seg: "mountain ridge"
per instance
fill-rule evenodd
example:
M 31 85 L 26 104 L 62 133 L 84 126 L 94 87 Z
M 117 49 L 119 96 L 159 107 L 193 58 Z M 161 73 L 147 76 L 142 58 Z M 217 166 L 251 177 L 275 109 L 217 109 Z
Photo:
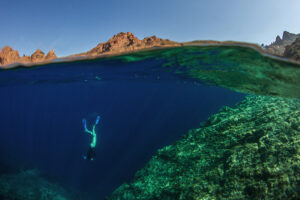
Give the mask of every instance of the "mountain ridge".
M 242 42 L 226 41 L 202 40 L 198 40 L 190 42 L 179 43 L 168 39 L 163 39 L 156 36 L 155 35 L 141 39 L 137 38 L 133 33 L 129 32 L 120 32 L 109 39 L 108 41 L 100 43 L 89 51 L 70 55 L 65 57 L 58 58 L 66 60 L 83 59 L 92 58 L 101 56 L 114 55 L 123 53 L 127 53 L 140 50 L 157 47 L 169 47 L 200 44 L 201 45 L 239 45 L 247 44 Z M 58 59 L 56 55 L 54 50 L 50 50 L 47 55 L 40 49 L 36 50 L 32 55 L 28 56 L 25 55 L 21 57 L 19 55 L 19 51 L 15 50 L 8 46 L 4 46 L 0 52 L 0 66 L 4 66 L 12 64 L 24 64 L 28 65 L 48 63 L 54 61 Z M 298 38 L 300 38 L 300 34 L 295 34 L 284 31 L 282 37 L 282 38 L 278 35 L 275 41 L 270 44 L 261 48 L 258 47 L 257 49 L 262 51 L 276 56 L 288 58 L 294 60 L 300 60 L 296 55 L 300 49 L 299 45 L 294 45 L 290 47 L 296 40 Z M 258 46 L 253 44 L 247 43 L 248 45 L 253 46 Z
M 296 34 L 288 32 L 289 31 L 284 31 L 282 37 L 282 39 L 278 34 L 274 42 L 269 45 L 265 46 L 265 49 L 268 53 L 279 56 L 284 56 L 284 53 L 286 46 L 290 45 L 298 38 L 300 38 L 300 34 Z

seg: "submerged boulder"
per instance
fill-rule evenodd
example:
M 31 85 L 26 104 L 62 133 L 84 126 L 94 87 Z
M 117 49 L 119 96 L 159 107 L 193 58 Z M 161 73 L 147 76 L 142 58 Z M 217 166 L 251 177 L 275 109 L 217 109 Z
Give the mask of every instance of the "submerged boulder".
M 132 182 L 121 185 L 109 198 L 113 200 L 136 200 L 140 199 L 149 200 L 157 199 L 172 200 L 180 199 L 184 200 L 217 199 L 300 199 L 300 160 L 299 156 L 300 150 L 300 100 L 275 97 L 249 96 L 233 108 L 225 107 L 218 113 L 212 116 L 198 129 L 192 130 L 182 139 L 169 146 L 160 149 L 144 168 L 137 172 Z

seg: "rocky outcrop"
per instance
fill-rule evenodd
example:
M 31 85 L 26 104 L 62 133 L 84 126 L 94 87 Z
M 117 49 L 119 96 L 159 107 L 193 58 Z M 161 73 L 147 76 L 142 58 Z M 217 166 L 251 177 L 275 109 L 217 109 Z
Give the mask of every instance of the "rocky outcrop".
M 111 39 L 104 43 L 100 43 L 94 48 L 87 52 L 79 54 L 68 56 L 69 57 L 91 56 L 91 57 L 104 55 L 115 54 L 123 53 L 142 49 L 154 47 L 169 46 L 177 46 L 180 44 L 166 39 L 162 39 L 155 36 L 146 37 L 142 40 L 138 39 L 134 34 L 129 32 L 125 33 L 126 32 L 120 32 L 112 37 Z M 49 62 L 49 61 L 57 58 L 56 54 L 55 54 L 54 50 L 49 51 L 46 56 L 43 51 L 39 49 L 30 56 L 26 56 L 20 57 L 18 52 L 9 47 L 5 47 L 0 54 L 0 65 L 5 65 L 13 63 L 30 63 Z
M 15 50 L 14 50 L 10 47 L 9 46 L 5 46 L 4 49 L 3 47 L 0 53 L 0 64 L 3 65 L 9 64 L 15 62 L 20 59 L 19 52 Z
M 300 38 L 298 38 L 290 45 L 286 46 L 285 50 L 283 56 L 284 54 L 284 57 L 290 58 L 296 60 L 300 60 Z
M 290 33 L 284 30 L 283 35 L 281 40 L 280 36 L 277 36 L 275 42 L 265 47 L 266 51 L 271 54 L 282 56 L 284 53 L 286 46 L 291 45 L 296 39 L 300 37 L 300 34 L 296 34 Z
M 31 56 L 31 61 L 34 62 L 40 62 L 44 60 L 45 60 L 45 53 L 41 50 L 39 49 L 35 51 Z
M 144 168 L 137 172 L 133 181 L 122 185 L 113 193 L 109 199 L 116 200 L 136 200 L 141 199 L 145 200 L 160 199 L 168 200 L 179 199 L 199 200 L 204 199 L 296 199 L 300 199 L 300 160 L 299 156 L 300 148 L 300 100 L 261 96 L 249 96 L 233 108 L 225 107 L 217 114 L 210 117 L 199 129 L 191 130 L 183 139 L 161 149 L 157 153 Z
M 175 46 L 179 44 L 177 43 L 166 39 L 162 39 L 155 36 L 147 37 L 146 36 L 143 40 L 139 40 L 134 34 L 129 32 L 125 33 L 126 32 L 121 32 L 116 35 L 115 35 L 109 40 L 107 42 L 98 44 L 96 47 L 89 51 L 85 53 L 79 54 L 77 55 L 81 55 L 96 56 L 106 54 L 112 54 L 128 52 L 136 50 L 148 48 L 156 46 Z
M 50 50 L 46 56 L 46 58 L 44 59 L 49 60 L 56 59 L 57 57 L 54 50 Z
M 19 56 L 19 52 L 16 50 L 15 50 L 8 46 L 6 46 L 1 50 L 0 55 L 0 65 L 6 65 L 14 63 L 35 63 L 48 61 L 57 58 L 55 53 L 54 50 L 49 51 L 47 55 L 46 57 L 45 54 L 42 50 L 39 49 L 36 51 L 30 56 L 25 56 L 25 55 L 22 57 Z

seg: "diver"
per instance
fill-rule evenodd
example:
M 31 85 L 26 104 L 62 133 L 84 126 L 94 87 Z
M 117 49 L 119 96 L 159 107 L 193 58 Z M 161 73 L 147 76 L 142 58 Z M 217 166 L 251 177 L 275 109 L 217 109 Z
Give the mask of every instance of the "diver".
M 95 150 L 97 139 L 97 135 L 95 130 L 96 126 L 99 122 L 100 120 L 100 116 L 97 116 L 95 123 L 92 128 L 92 131 L 88 130 L 87 125 L 86 119 L 84 117 L 82 120 L 83 125 L 84 129 L 85 132 L 90 134 L 94 137 L 93 138 L 87 153 L 84 157 L 85 160 L 94 160 L 95 154 L 96 156 Z

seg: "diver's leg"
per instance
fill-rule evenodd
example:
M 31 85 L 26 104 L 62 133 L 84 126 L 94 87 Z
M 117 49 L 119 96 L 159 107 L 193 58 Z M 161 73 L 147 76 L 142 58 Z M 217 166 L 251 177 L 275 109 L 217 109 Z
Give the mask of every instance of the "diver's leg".
M 86 120 L 87 119 L 83 118 L 82 121 L 84 129 L 84 131 L 88 133 L 93 135 L 92 131 L 88 130 Z
M 86 120 L 87 119 L 83 118 L 82 121 L 83 126 L 85 130 L 87 129 Z

